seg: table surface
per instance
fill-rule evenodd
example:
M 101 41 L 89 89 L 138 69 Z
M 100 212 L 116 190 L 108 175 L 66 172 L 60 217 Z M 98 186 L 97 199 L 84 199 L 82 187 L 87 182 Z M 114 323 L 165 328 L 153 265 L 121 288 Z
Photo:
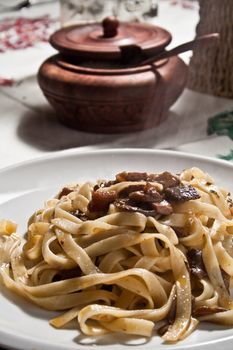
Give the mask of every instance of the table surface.
M 0 53 L 0 82 L 13 82 L 13 86 L 0 86 L 0 167 L 8 166 L 16 163 L 59 151 L 74 148 L 85 150 L 107 148 L 123 148 L 127 147 L 160 148 L 182 151 L 215 157 L 233 158 L 232 145 L 232 140 L 227 134 L 227 130 L 220 130 L 215 134 L 211 135 L 207 134 L 209 119 L 215 115 L 233 110 L 233 100 L 202 94 L 186 89 L 171 109 L 167 120 L 157 128 L 137 133 L 124 135 L 106 135 L 85 133 L 69 129 L 57 122 L 55 113 L 47 103 L 38 86 L 36 78 L 36 74 L 40 65 L 44 60 L 55 52 L 47 42 L 39 42 L 31 47 L 19 50 L 8 50 Z M 195 34 L 195 27 L 198 21 L 198 6 L 194 1 L 192 9 L 184 7 L 184 1 L 177 1 L 175 6 L 170 0 L 159 0 L 159 14 L 154 23 L 163 26 L 173 33 L 171 47 L 194 38 Z M 20 12 L 0 14 L 0 27 L 7 17 L 16 18 L 21 17 L 38 18 L 49 14 L 54 20 L 48 30 L 54 30 L 58 26 L 59 10 L 59 4 L 55 2 L 39 6 L 35 6 Z M 187 53 L 182 57 L 188 62 L 191 54 Z M 0 28 L 0 44 L 2 37 Z

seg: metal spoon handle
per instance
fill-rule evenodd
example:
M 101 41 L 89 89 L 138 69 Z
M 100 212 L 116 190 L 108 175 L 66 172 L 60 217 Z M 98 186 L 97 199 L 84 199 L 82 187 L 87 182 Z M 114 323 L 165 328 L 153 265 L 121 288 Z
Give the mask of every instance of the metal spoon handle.
M 191 50 L 200 45 L 202 45 L 215 39 L 215 40 L 219 38 L 219 33 L 210 33 L 212 34 L 207 34 L 199 37 L 189 42 L 187 42 L 176 47 L 168 51 L 165 51 L 161 53 L 147 59 L 140 63 L 139 66 L 150 64 L 162 59 L 165 59 L 185 52 Z

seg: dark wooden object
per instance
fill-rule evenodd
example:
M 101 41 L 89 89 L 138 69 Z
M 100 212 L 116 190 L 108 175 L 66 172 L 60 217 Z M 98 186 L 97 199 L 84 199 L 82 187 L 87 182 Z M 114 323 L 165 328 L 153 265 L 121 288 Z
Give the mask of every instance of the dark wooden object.
M 53 56 L 43 63 L 38 74 L 39 85 L 50 103 L 55 109 L 58 117 L 61 122 L 70 127 L 90 132 L 105 133 L 118 133 L 138 131 L 156 126 L 166 118 L 169 108 L 176 100 L 183 90 L 186 82 L 187 74 L 187 67 L 181 59 L 175 56 L 168 59 L 164 59 L 150 65 L 137 66 L 144 60 L 163 51 L 171 40 L 171 34 L 159 27 L 138 23 L 119 23 L 114 19 L 105 19 L 103 27 L 99 24 L 92 24 L 75 26 L 62 29 L 54 34 L 51 38 L 51 44 L 59 50 L 60 54 Z

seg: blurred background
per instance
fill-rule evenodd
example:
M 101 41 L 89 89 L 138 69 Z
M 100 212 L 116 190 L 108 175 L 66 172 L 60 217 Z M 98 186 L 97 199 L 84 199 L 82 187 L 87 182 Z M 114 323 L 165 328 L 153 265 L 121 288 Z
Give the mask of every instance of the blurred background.
M 172 149 L 231 160 L 233 159 L 233 81 L 231 68 L 233 44 L 233 17 L 232 1 L 205 0 L 50 0 L 10 0 L 0 2 L 0 124 L 2 136 L 0 140 L 0 166 L 5 166 L 19 161 L 33 158 L 48 153 L 77 147 L 84 150 L 88 149 L 118 147 L 136 147 Z M 58 52 L 47 42 L 51 34 L 60 28 L 75 24 L 99 21 L 109 15 L 114 15 L 123 21 L 144 22 L 163 27 L 171 33 L 172 40 L 167 49 L 173 48 L 200 35 L 212 32 L 220 32 L 220 40 L 217 45 L 184 53 L 181 57 L 189 67 L 189 77 L 185 90 L 169 111 L 168 119 L 155 128 L 135 133 L 107 135 L 89 133 L 67 128 L 57 120 L 56 113 L 48 103 L 37 83 L 37 74 L 40 66 L 48 58 Z

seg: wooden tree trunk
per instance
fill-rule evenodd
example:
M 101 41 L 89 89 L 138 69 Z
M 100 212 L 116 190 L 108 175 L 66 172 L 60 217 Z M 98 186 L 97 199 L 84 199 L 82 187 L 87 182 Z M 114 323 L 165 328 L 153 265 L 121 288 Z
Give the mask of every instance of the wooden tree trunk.
M 220 39 L 217 43 L 194 50 L 190 63 L 190 70 L 188 86 L 191 89 L 206 93 L 224 97 L 233 97 L 233 0 L 199 0 L 200 8 L 200 20 L 197 26 L 196 31 L 197 36 L 213 32 L 218 32 L 220 35 Z

